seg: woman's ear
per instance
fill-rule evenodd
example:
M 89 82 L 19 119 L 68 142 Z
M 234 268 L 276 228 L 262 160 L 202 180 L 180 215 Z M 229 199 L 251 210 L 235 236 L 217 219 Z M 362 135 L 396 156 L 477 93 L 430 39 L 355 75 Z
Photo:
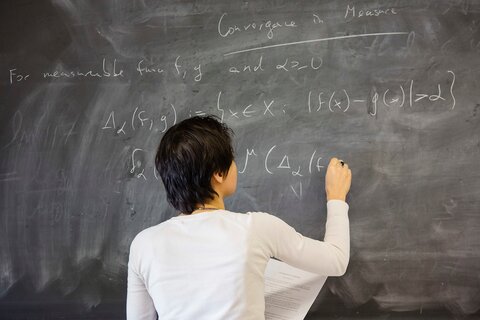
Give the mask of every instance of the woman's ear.
M 213 174 L 212 178 L 215 182 L 219 184 L 223 183 L 224 179 L 224 175 L 221 172 L 217 172 Z

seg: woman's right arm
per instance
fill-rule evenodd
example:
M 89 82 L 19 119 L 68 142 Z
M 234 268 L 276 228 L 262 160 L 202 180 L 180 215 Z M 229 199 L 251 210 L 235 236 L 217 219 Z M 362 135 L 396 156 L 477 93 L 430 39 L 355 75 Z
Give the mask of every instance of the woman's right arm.
M 350 247 L 349 224 L 348 213 L 349 207 L 345 200 L 351 184 L 351 172 L 347 165 L 342 163 L 334 157 L 330 162 L 326 175 L 327 209 L 327 220 L 324 241 L 315 240 L 302 235 L 282 220 L 269 214 L 260 213 L 255 216 L 257 233 L 264 245 L 264 249 L 268 254 L 293 266 L 311 272 L 327 276 L 342 276 L 346 271 L 349 260 Z

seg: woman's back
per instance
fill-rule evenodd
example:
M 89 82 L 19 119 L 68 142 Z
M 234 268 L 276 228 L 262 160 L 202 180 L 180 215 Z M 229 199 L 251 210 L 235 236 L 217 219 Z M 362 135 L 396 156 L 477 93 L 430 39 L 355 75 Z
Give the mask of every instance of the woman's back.
M 155 319 L 155 310 L 160 319 L 264 319 L 264 272 L 270 257 L 277 257 L 295 266 L 325 275 L 338 275 L 344 272 L 348 261 L 348 205 L 342 201 L 329 201 L 328 206 L 328 221 L 331 229 L 336 230 L 328 235 L 330 242 L 323 242 L 304 237 L 281 220 L 267 213 L 256 212 L 243 214 L 220 210 L 191 215 L 181 215 L 140 232 L 132 243 L 129 262 L 128 295 L 127 315 L 135 315 L 135 319 Z

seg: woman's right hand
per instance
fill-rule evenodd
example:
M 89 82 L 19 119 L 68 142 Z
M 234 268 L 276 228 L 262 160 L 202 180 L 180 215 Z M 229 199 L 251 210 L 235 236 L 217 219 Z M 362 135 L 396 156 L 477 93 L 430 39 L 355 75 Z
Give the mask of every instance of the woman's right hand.
M 342 161 L 336 158 L 332 158 L 328 166 L 325 179 L 325 185 L 327 200 L 339 200 L 346 201 L 346 197 L 350 189 L 351 183 L 351 171 L 345 162 L 342 166 Z

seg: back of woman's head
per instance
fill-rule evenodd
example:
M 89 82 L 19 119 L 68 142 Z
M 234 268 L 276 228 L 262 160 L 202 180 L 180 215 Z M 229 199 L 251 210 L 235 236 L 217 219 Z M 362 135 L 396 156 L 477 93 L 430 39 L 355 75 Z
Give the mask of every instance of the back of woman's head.
M 214 198 L 216 193 L 211 184 L 211 179 L 214 173 L 220 173 L 226 176 L 234 158 L 233 149 L 231 143 L 233 131 L 213 116 L 197 116 L 185 120 L 171 127 L 162 138 L 156 154 L 155 164 L 165 187 L 168 201 L 171 205 L 182 213 L 189 214 L 195 210 L 196 206 Z

